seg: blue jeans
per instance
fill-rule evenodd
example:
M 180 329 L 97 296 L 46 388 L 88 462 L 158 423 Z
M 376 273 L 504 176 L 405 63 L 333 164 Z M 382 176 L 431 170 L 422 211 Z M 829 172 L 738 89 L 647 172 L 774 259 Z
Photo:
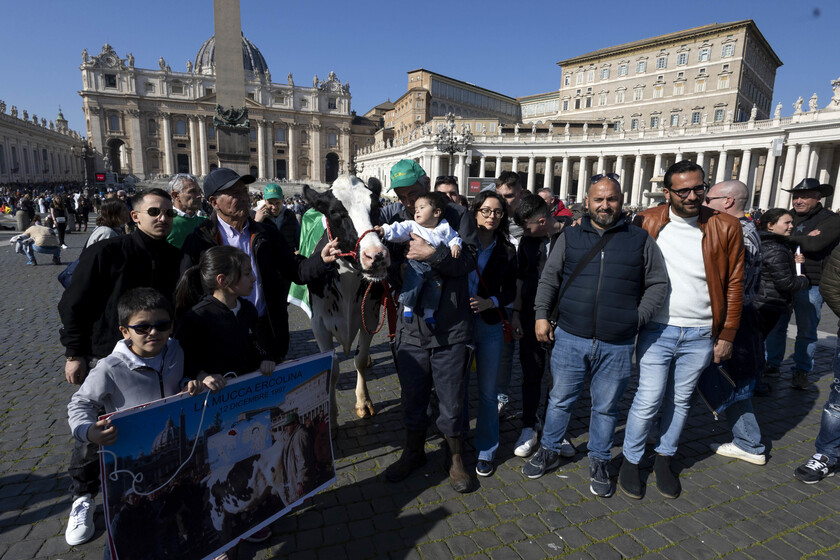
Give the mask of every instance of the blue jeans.
M 632 463 L 637 464 L 641 461 L 652 422 L 661 407 L 660 438 L 655 450 L 659 454 L 672 457 L 676 452 L 679 440 L 690 406 L 690 400 L 700 374 L 713 358 L 713 341 L 711 337 L 711 328 L 680 327 L 651 322 L 640 329 L 637 345 L 637 359 L 640 371 L 638 388 L 628 415 L 623 450 L 624 457 Z
M 515 341 L 511 340 L 509 343 L 502 342 L 502 350 L 500 359 L 496 390 L 498 395 L 498 402 L 506 404 L 509 400 L 509 390 L 511 378 Z
M 817 329 L 820 319 L 823 300 L 818 286 L 813 286 L 806 290 L 802 290 L 794 294 L 793 303 L 793 311 L 796 317 L 797 333 L 793 356 L 796 369 L 810 372 L 813 368 L 817 339 Z M 787 334 L 787 329 L 792 313 L 786 313 L 781 315 L 775 327 L 768 335 L 766 341 L 766 362 L 768 366 L 779 367 L 784 358 Z
M 473 332 L 475 351 L 476 369 L 478 384 L 478 400 L 475 442 L 479 460 L 492 461 L 499 444 L 499 421 L 496 386 L 504 339 L 501 322 L 494 325 L 488 324 L 477 314 L 474 318 L 474 328 Z M 464 430 L 468 425 L 468 393 L 470 373 L 468 369 L 465 381 L 464 416 Z
M 820 430 L 816 439 L 815 446 L 817 452 L 827 456 L 833 464 L 840 460 L 840 333 L 838 333 L 838 344 L 835 350 L 835 357 L 833 363 L 834 379 L 830 387 L 830 392 L 828 400 L 824 406 L 821 419 Z
M 434 312 L 438 307 L 441 298 L 442 282 L 440 274 L 433 269 L 428 263 L 408 259 L 408 265 L 405 270 L 402 289 L 398 299 L 400 303 L 416 312 L 420 308 Z
M 559 453 L 573 408 L 583 389 L 586 378 L 590 377 L 590 390 L 592 405 L 589 429 L 590 434 L 588 446 L 590 456 L 606 461 L 612 459 L 611 451 L 618 415 L 618 403 L 624 392 L 631 376 L 635 337 L 614 343 L 578 337 L 558 328 L 554 332 L 555 342 L 550 361 L 553 383 L 546 412 L 546 421 L 540 445 Z
M 60 247 L 38 246 L 32 243 L 31 248 L 34 252 L 45 254 L 48 254 L 56 257 L 60 257 L 61 249 Z
M 744 451 L 755 454 L 764 454 L 765 450 L 765 446 L 761 443 L 761 432 L 755 417 L 752 405 L 751 399 L 747 398 L 733 402 L 726 408 L 725 413 L 727 422 L 733 435 L 733 443 L 739 448 Z

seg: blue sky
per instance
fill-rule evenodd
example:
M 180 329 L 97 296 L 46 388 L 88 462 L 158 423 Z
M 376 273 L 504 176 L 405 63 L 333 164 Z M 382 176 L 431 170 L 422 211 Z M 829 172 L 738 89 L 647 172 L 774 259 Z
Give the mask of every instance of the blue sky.
M 430 0 L 418 5 L 374 0 L 336 1 L 274 0 L 241 0 L 242 24 L 245 35 L 263 52 L 274 80 L 283 82 L 290 71 L 298 84 L 310 84 L 314 73 L 323 79 L 331 70 L 351 86 L 352 108 L 360 114 L 390 97 L 393 101 L 406 91 L 406 71 L 421 67 L 512 96 L 524 96 L 558 89 L 561 75 L 555 62 L 605 47 L 711 23 L 753 19 L 784 64 L 777 73 L 773 104 L 783 101 L 783 115 L 791 115 L 796 97 L 818 93 L 822 108 L 831 96 L 830 81 L 840 76 L 840 46 L 835 31 L 840 19 L 840 2 L 822 0 L 787 2 L 775 0 L 708 0 L 704 2 L 632 2 L 608 0 L 590 3 L 551 1 L 502 2 L 497 0 L 475 2 Z M 0 0 L 4 23 L 0 41 L 0 100 L 52 120 L 60 104 L 72 128 L 84 133 L 81 100 L 77 93 L 81 86 L 80 61 L 83 48 L 96 55 L 109 42 L 123 58 L 131 50 L 139 67 L 154 68 L 162 55 L 174 70 L 184 71 L 187 58 L 193 60 L 202 42 L 213 34 L 212 0 L 118 2 L 98 0 L 71 2 L 64 0 Z

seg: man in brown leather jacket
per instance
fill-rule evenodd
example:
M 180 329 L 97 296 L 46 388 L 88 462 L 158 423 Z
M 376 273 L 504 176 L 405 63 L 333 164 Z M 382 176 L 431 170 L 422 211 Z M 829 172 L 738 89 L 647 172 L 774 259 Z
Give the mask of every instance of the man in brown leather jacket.
M 637 344 L 637 360 L 640 370 L 639 386 L 628 416 L 623 449 L 624 459 L 619 476 L 619 486 L 626 495 L 638 499 L 642 497 L 639 467 L 651 425 L 662 408 L 654 469 L 658 491 L 667 498 L 677 498 L 681 490 L 678 477 L 670 468 L 690 405 L 690 399 L 700 374 L 711 361 L 718 363 L 730 357 L 734 338 L 739 325 L 743 299 L 744 247 L 741 227 L 738 219 L 702 205 L 706 190 L 704 169 L 691 161 L 680 161 L 671 166 L 665 174 L 663 191 L 669 204 L 646 210 L 636 217 L 636 222 L 655 238 L 666 262 L 670 285 L 668 297 L 662 308 L 639 332 Z

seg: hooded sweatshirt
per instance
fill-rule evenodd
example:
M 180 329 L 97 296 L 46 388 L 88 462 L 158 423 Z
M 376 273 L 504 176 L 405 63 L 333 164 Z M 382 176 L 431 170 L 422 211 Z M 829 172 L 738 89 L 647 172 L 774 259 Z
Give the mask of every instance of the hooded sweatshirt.
M 89 374 L 68 405 L 68 420 L 73 436 L 80 441 L 89 442 L 87 436 L 88 428 L 97 421 L 99 410 L 103 408 L 108 413 L 138 406 L 176 394 L 181 390 L 183 378 L 184 355 L 177 340 L 169 339 L 161 352 L 160 370 L 149 367 L 144 360 L 132 352 L 125 340 L 119 340 L 112 353 L 99 361 Z

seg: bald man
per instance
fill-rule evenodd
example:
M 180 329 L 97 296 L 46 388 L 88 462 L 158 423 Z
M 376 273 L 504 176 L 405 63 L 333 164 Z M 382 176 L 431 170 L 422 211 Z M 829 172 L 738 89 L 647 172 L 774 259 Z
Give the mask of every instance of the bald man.
M 753 305 L 755 293 L 759 286 L 761 266 L 760 240 L 755 225 L 744 214 L 750 191 L 745 184 L 735 179 L 716 184 L 709 190 L 704 200 L 706 206 L 739 219 L 742 226 L 745 250 L 744 255 L 744 296 L 740 324 L 734 340 L 732 357 L 720 364 L 736 384 L 733 391 L 726 390 L 727 384 L 715 383 L 721 375 L 716 364 L 710 364 L 702 374 L 697 387 L 719 414 L 726 409 L 726 418 L 733 436 L 733 442 L 711 444 L 712 451 L 723 456 L 740 459 L 753 464 L 762 465 L 766 462 L 764 446 L 761 442 L 761 433 L 754 414 L 751 400 L 757 372 L 763 368 L 764 345 L 759 326 L 758 314 Z

